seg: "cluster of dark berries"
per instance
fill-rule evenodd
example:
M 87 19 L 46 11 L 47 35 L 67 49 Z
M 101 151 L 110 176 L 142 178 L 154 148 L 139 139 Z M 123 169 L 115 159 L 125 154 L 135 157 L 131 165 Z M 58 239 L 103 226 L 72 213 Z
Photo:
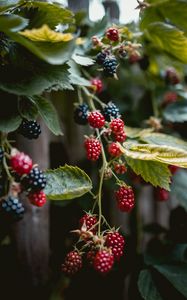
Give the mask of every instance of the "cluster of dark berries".
M 25 137 L 29 139 L 37 139 L 41 133 L 41 131 L 40 124 L 39 124 L 34 120 L 29 120 L 23 119 L 21 124 L 20 125 L 18 129 L 18 132 Z
M 84 260 L 97 272 L 102 275 L 105 275 L 111 271 L 113 266 L 115 262 L 120 260 L 124 253 L 125 240 L 123 236 L 119 232 L 115 230 L 110 230 L 106 231 L 101 234 L 97 234 L 98 224 L 97 216 L 87 213 L 79 220 L 79 229 L 74 231 L 79 234 L 79 243 L 81 240 L 81 247 L 78 247 L 77 243 L 75 250 L 68 253 L 62 266 L 62 270 L 66 275 L 71 276 L 75 274 L 82 268 Z
M 37 168 L 39 167 L 34 166 L 32 160 L 29 156 L 22 152 L 20 152 L 13 148 L 10 158 L 9 162 L 11 174 L 15 181 L 10 188 L 13 189 L 12 195 L 7 198 L 2 200 L 1 205 L 1 210 L 9 217 L 16 220 L 23 218 L 24 209 L 23 205 L 19 200 L 17 196 L 21 191 L 26 191 L 28 194 L 28 198 L 31 204 L 39 207 L 43 206 L 46 202 L 46 196 L 43 190 L 46 185 L 46 177 L 42 171 Z M 16 191 L 15 189 L 16 185 Z
M 96 58 L 96 62 L 103 67 L 103 72 L 106 77 L 114 77 L 115 73 L 116 75 L 117 67 L 118 63 L 116 57 L 113 55 L 109 54 L 106 52 L 102 52 L 98 53 Z

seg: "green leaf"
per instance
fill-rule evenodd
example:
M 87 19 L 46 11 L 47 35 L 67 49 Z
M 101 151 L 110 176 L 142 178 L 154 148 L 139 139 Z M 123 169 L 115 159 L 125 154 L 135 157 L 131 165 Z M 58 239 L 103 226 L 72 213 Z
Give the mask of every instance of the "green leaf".
M 187 152 L 187 143 L 179 138 L 172 136 L 160 133 L 145 133 L 140 136 L 140 140 L 147 143 L 158 145 L 163 145 L 168 146 L 175 147 L 186 150 Z
M 160 22 L 156 22 L 151 24 L 147 27 L 146 33 L 147 33 L 146 37 L 151 41 L 155 48 L 162 50 L 184 63 L 187 63 L 187 39 L 183 32 L 171 25 Z
M 149 270 L 142 270 L 140 273 L 138 281 L 138 287 L 142 297 L 146 300 L 162 300 L 162 299 L 159 292 L 156 287 L 150 272 Z
M 31 24 L 32 28 L 36 28 L 40 27 L 44 24 L 47 24 L 50 28 L 54 29 L 56 25 L 61 24 L 72 24 L 75 22 L 73 13 L 70 10 L 66 9 L 58 4 L 42 2 L 40 1 L 34 1 L 30 2 L 25 2 L 25 3 L 24 7 L 32 10 L 32 17 Z
M 62 132 L 60 126 L 57 112 L 50 100 L 48 100 L 44 98 L 39 96 L 34 96 L 36 97 L 32 98 L 33 103 L 35 104 L 38 109 L 38 111 L 41 116 L 49 129 L 56 135 L 62 135 Z
M 180 205 L 184 207 L 187 211 L 187 195 L 186 190 L 187 176 L 187 172 L 184 170 L 179 170 L 173 177 L 173 181 L 171 187 L 171 191 L 172 195 L 176 197 Z
M 23 98 L 19 100 L 19 109 L 21 116 L 27 119 L 28 120 L 36 120 L 38 114 L 38 110 L 35 104 L 32 102 L 27 98 Z
M 163 145 L 147 144 L 136 144 L 131 142 L 125 142 L 123 148 L 119 145 L 122 152 L 126 156 L 134 159 L 138 159 L 146 161 L 155 161 L 167 164 L 175 165 L 181 167 L 187 168 L 187 152 L 183 149 L 175 147 L 167 146 Z
M 164 111 L 163 115 L 166 120 L 172 122 L 177 122 L 181 123 L 187 121 L 187 102 L 185 101 L 181 101 L 168 105 Z
M 13 93 L 19 95 L 24 95 L 31 96 L 41 94 L 46 90 L 62 90 L 67 89 L 72 90 L 73 88 L 70 82 L 68 67 L 67 65 L 59 66 L 50 65 L 38 59 L 33 60 L 29 60 L 23 55 L 21 60 L 21 50 L 20 55 L 15 57 L 15 64 L 14 62 L 10 65 L 0 68 L 0 88 L 5 91 Z
M 94 60 L 88 57 L 82 56 L 78 54 L 74 54 L 72 57 L 73 60 L 78 64 L 84 66 L 89 66 L 94 64 Z
M 68 63 L 69 67 L 70 67 L 69 71 L 70 75 L 69 77 L 70 79 L 70 83 L 75 85 L 86 86 L 90 86 L 90 81 L 86 79 L 81 76 L 81 73 L 76 63 L 72 60 L 71 59 Z
M 0 31 L 7 32 L 5 31 L 16 32 L 23 29 L 24 28 L 28 25 L 28 20 L 24 18 L 17 15 L 11 14 L 8 14 L 4 15 L 0 15 Z
M 168 166 L 162 163 L 150 161 L 146 161 L 129 158 L 126 157 L 126 161 L 127 163 L 137 175 L 141 175 L 143 179 L 147 182 L 150 182 L 153 186 L 157 187 L 158 186 L 167 190 L 170 190 L 170 185 L 169 187 L 171 174 L 168 168 Z
M 172 285 L 182 294 L 186 297 L 187 297 L 187 265 L 181 264 L 177 264 L 173 265 L 154 265 L 154 268 L 169 280 Z
M 148 133 L 154 132 L 152 131 L 155 129 L 149 128 L 144 129 L 140 128 L 136 128 L 125 126 L 125 128 L 124 129 L 127 136 L 127 137 L 131 138 L 135 138 L 143 136 Z
M 49 200 L 68 200 L 80 197 L 91 190 L 92 188 L 92 184 L 90 179 L 86 173 L 82 170 L 77 167 L 65 165 L 64 167 L 61 167 L 55 170 L 50 170 L 46 171 L 47 181 L 47 185 L 45 189 L 45 192 Z

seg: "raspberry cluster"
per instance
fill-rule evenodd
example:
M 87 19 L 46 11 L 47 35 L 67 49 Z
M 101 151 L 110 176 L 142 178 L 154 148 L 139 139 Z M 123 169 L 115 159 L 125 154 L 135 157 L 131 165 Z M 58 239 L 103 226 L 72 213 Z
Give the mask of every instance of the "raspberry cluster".
M 98 233 L 98 221 L 97 216 L 90 213 L 86 213 L 79 221 L 79 229 L 74 231 L 74 232 L 78 233 L 79 240 L 75 246 L 75 250 L 68 253 L 62 266 L 62 270 L 66 275 L 71 276 L 77 273 L 82 267 L 84 260 L 97 272 L 102 275 L 105 275 L 111 271 L 114 265 L 114 263 L 120 260 L 124 253 L 125 239 L 118 231 L 114 230 L 109 230 L 102 233 Z

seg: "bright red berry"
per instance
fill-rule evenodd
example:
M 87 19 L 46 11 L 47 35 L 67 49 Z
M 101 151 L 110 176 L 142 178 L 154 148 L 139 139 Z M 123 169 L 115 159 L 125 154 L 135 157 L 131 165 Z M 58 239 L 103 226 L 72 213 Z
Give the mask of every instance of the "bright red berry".
M 159 188 L 157 191 L 157 199 L 156 197 L 157 201 L 162 202 L 167 201 L 169 198 L 169 191 L 166 190 L 162 188 Z
M 46 203 L 46 196 L 44 192 L 42 191 L 41 191 L 34 193 L 30 193 L 28 197 L 28 198 L 31 203 L 32 204 L 36 206 L 41 207 Z
M 125 242 L 124 238 L 120 233 L 116 231 L 117 232 L 112 232 L 108 233 L 106 237 L 106 241 L 105 243 L 107 247 L 111 248 L 112 252 L 114 256 L 114 259 L 119 260 L 120 258 L 123 254 Z
M 105 119 L 103 115 L 98 111 L 93 111 L 95 112 L 91 112 L 88 116 L 88 123 L 89 123 L 91 127 L 96 128 L 101 128 L 103 127 L 105 123 Z
M 134 193 L 131 187 L 129 187 L 121 186 L 118 191 L 115 192 L 116 200 L 117 200 L 118 208 L 123 212 L 130 212 L 133 208 L 135 204 L 134 199 Z
M 108 30 L 107 28 L 106 35 L 106 36 L 109 40 L 114 41 L 118 41 L 119 39 L 119 33 L 118 29 L 114 28 L 109 28 Z
M 110 128 L 114 134 L 116 134 L 120 133 L 124 131 L 124 124 L 123 120 L 119 119 L 121 118 L 115 118 L 117 119 L 113 119 L 110 123 Z
M 95 138 L 87 138 L 85 141 L 84 145 L 87 153 L 87 158 L 90 160 L 94 161 L 98 160 L 99 157 L 101 153 L 101 145 L 99 141 Z
M 10 158 L 10 164 L 13 170 L 14 171 L 19 175 L 27 174 L 30 173 L 31 170 L 33 165 L 32 160 L 29 156 L 22 152 L 18 152 Z
M 76 251 L 72 251 L 68 253 L 65 259 L 64 264 L 62 264 L 62 270 L 65 274 L 70 276 L 76 274 L 82 267 L 82 258 L 80 254 Z
M 96 216 L 92 215 L 88 213 L 86 213 L 79 221 L 80 229 L 83 226 L 85 226 L 87 231 L 91 231 L 94 235 L 96 233 L 97 229 L 96 223 L 99 221 L 97 220 Z
M 169 169 L 172 174 L 174 174 L 178 171 L 179 167 L 178 166 L 170 165 L 169 164 Z
M 126 164 L 120 163 L 122 164 L 118 163 L 115 163 L 114 167 L 114 171 L 118 174 L 122 174 L 126 173 L 127 169 L 125 165 Z
M 108 149 L 108 153 L 113 157 L 117 157 L 121 155 L 122 153 L 118 144 L 114 142 L 113 142 L 109 144 Z
M 120 142 L 124 142 L 126 139 L 126 134 L 123 130 L 122 132 L 117 133 L 114 135 L 115 141 Z
M 167 105 L 173 103 L 175 103 L 177 101 L 178 95 L 174 92 L 167 92 L 166 94 L 165 92 L 163 103 L 163 105 Z
M 91 81 L 91 85 L 94 86 L 96 92 L 99 93 L 103 90 L 103 83 L 100 79 L 96 78 L 93 78 Z
M 93 262 L 94 269 L 98 272 L 103 275 L 108 273 L 112 269 L 114 262 L 114 256 L 109 249 L 105 249 L 107 250 L 99 250 L 96 255 L 94 259 L 94 264 Z

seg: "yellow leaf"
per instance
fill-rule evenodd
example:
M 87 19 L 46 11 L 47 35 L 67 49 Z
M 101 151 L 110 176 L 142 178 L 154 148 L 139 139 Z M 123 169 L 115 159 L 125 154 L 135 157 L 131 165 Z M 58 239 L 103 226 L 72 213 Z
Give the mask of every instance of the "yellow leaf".
M 67 42 L 73 39 L 73 35 L 70 33 L 64 33 L 56 32 L 52 30 L 47 26 L 49 25 L 43 25 L 43 26 L 37 29 L 25 30 L 18 33 L 25 37 L 33 41 L 38 42 L 50 42 L 54 43 L 59 42 Z
M 85 43 L 85 39 L 80 37 L 76 39 L 76 45 L 83 45 Z

